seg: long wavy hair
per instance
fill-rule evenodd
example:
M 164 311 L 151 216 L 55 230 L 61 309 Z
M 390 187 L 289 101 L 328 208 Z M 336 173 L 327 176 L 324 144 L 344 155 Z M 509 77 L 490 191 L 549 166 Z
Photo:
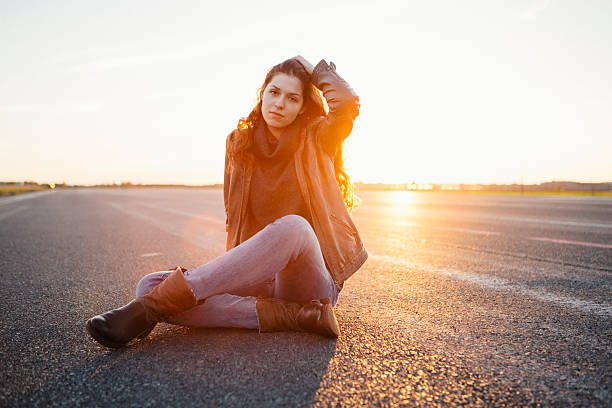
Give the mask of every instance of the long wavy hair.
M 302 92 L 306 109 L 295 120 L 300 122 L 300 126 L 305 126 L 311 121 L 321 116 L 326 116 L 327 112 L 325 100 L 321 92 L 312 84 L 310 75 L 298 61 L 292 58 L 284 61 L 274 66 L 268 71 L 263 83 L 258 90 L 257 101 L 255 106 L 247 117 L 240 118 L 237 127 L 238 131 L 232 144 L 228 146 L 230 165 L 236 162 L 240 163 L 253 162 L 253 157 L 251 150 L 253 143 L 253 130 L 258 123 L 264 120 L 261 109 L 264 90 L 276 74 L 281 73 L 293 76 L 299 79 L 302 85 Z M 343 157 L 343 142 L 333 158 L 335 177 L 341 192 L 344 203 L 349 212 L 358 206 L 360 199 L 354 194 L 354 189 L 349 177 L 344 168 Z

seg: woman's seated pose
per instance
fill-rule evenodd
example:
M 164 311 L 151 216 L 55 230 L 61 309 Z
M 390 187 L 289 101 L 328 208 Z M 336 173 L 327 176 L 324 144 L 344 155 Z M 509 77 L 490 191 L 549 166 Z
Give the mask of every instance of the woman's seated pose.
M 136 289 L 136 299 L 122 307 L 91 318 L 87 323 L 87 330 L 94 339 L 107 347 L 123 347 L 136 337 L 143 338 L 160 322 L 196 327 L 233 327 L 257 329 L 261 332 L 280 331 L 307 331 L 334 338 L 340 333 L 333 309 L 343 284 L 366 261 L 367 253 L 349 214 L 355 199 L 350 181 L 343 168 L 342 145 L 352 130 L 354 121 L 359 112 L 359 98 L 345 81 L 337 74 L 333 63 L 322 60 L 314 67 L 300 55 L 272 67 L 267 73 L 254 108 L 226 138 L 224 197 L 226 216 L 227 252 L 192 270 L 179 267 L 174 270 L 155 272 L 144 277 Z M 321 93 L 330 109 L 326 113 Z

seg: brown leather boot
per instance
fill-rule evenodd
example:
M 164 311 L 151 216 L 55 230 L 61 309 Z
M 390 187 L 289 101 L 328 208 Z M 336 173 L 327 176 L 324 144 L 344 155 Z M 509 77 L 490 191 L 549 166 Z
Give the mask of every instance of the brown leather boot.
M 258 297 L 256 303 L 256 310 L 259 323 L 259 332 L 289 331 L 298 331 L 311 332 L 332 338 L 337 338 L 339 335 L 339 328 L 330 299 L 326 298 L 318 300 L 313 300 L 307 304 L 302 304 L 285 301 L 281 299 Z
M 91 318 L 87 323 L 87 329 L 90 335 L 98 342 L 108 347 L 115 348 L 123 347 L 136 337 L 145 337 L 155 326 L 159 322 L 165 321 L 170 317 L 181 313 L 195 306 L 197 302 L 183 275 L 184 270 L 179 267 L 149 293 L 134 300 L 122 307 Z

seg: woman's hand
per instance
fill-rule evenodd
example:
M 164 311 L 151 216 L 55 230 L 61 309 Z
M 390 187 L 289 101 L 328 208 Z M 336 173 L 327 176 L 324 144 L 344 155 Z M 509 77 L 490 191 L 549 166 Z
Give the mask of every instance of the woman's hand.
M 293 59 L 297 60 L 304 68 L 307 72 L 311 76 L 314 69 L 313 65 L 308 62 L 305 58 L 300 55 L 297 56 L 293 58 Z

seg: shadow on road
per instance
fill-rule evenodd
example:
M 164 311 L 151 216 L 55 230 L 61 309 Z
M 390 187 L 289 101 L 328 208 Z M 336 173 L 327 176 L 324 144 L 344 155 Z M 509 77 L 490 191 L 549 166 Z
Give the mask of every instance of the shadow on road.
M 64 375 L 58 378 L 50 378 L 38 388 L 20 396 L 18 404 L 49 405 L 53 404 L 98 406 L 135 405 L 141 406 L 186 405 L 208 406 L 229 405 L 286 405 L 297 406 L 308 405 L 313 399 L 336 348 L 336 342 L 316 336 L 302 333 L 278 333 L 260 334 L 256 331 L 232 329 L 193 329 L 162 324 L 158 326 L 148 338 L 125 349 L 113 350 L 92 348 L 86 362 L 80 361 L 73 367 L 66 367 Z

